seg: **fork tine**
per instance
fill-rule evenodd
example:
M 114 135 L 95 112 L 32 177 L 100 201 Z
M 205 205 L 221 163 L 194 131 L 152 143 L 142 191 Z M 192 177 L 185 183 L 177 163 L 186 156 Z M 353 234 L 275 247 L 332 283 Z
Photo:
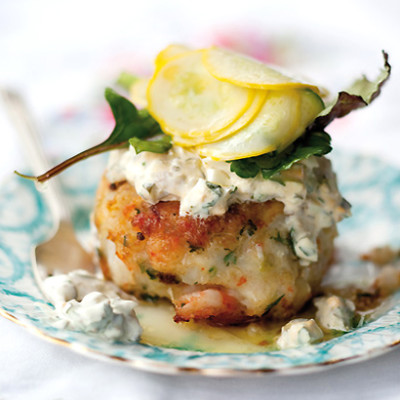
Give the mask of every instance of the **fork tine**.
M 76 238 L 71 221 L 71 216 L 69 208 L 64 199 L 58 177 L 54 177 L 49 183 L 37 184 L 49 207 L 53 218 L 53 228 L 48 237 L 49 239 L 33 248 L 31 255 L 33 272 L 39 287 L 46 297 L 42 282 L 43 278 L 56 272 L 66 273 L 74 269 L 86 269 L 94 272 L 93 258 L 82 246 Z M 0 94 L 7 112 L 21 139 L 21 145 L 25 151 L 34 173 L 39 174 L 48 169 L 48 163 L 41 144 L 40 137 L 32 118 L 22 98 L 16 91 L 0 88 Z

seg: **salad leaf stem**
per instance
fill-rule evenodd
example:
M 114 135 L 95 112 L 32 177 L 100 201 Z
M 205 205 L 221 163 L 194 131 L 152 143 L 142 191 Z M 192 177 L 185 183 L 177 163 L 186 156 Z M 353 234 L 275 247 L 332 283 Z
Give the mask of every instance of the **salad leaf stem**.
M 69 167 L 78 162 L 98 154 L 112 150 L 129 147 L 129 140 L 136 137 L 141 143 L 142 148 L 146 146 L 142 142 L 154 136 L 162 133 L 161 129 L 156 121 L 150 115 L 146 110 L 142 110 L 138 111 L 134 105 L 127 99 L 120 95 L 110 88 L 106 88 L 105 93 L 105 97 L 110 106 L 115 120 L 115 126 L 109 137 L 101 143 L 81 152 L 75 156 L 71 157 L 42 174 L 38 176 L 32 176 L 26 175 L 16 172 L 19 176 L 36 181 L 41 183 L 60 173 Z M 162 152 L 162 146 L 158 145 L 158 152 Z M 164 149 L 167 149 L 168 145 L 164 145 Z
M 35 176 L 27 175 L 14 171 L 18 175 L 24 178 L 28 179 L 33 180 L 39 183 L 42 183 L 53 177 L 57 175 L 71 166 L 76 163 L 83 160 L 98 154 L 112 150 L 120 148 L 128 147 L 128 141 L 121 143 L 118 145 L 113 144 L 107 145 L 100 144 L 91 148 L 81 152 L 74 156 L 67 159 L 39 176 Z

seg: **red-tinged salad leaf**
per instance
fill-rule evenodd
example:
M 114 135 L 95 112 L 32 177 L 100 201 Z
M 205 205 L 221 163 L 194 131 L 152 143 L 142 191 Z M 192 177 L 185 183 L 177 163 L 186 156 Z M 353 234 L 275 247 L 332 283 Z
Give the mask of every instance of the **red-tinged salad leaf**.
M 273 152 L 254 157 L 231 161 L 230 170 L 242 178 L 253 178 L 261 173 L 264 179 L 271 179 L 276 173 L 290 168 L 294 163 L 308 158 L 312 156 L 322 156 L 330 152 L 332 149 L 330 145 L 331 139 L 328 133 L 325 132 L 325 127 L 335 119 L 344 117 L 352 111 L 369 105 L 380 93 L 383 85 L 390 77 L 391 67 L 388 61 L 388 54 L 383 51 L 384 63 L 384 67 L 375 81 L 370 81 L 364 76 L 358 80 L 348 89 L 339 93 L 335 101 L 323 110 L 319 116 L 310 124 L 303 135 L 280 153 Z
M 134 105 L 129 100 L 115 92 L 112 88 L 105 89 L 105 97 L 111 108 L 115 121 L 115 126 L 111 134 L 105 141 L 78 154 L 68 159 L 54 167 L 48 171 L 37 177 L 18 174 L 26 178 L 33 179 L 38 182 L 43 182 L 58 174 L 77 162 L 88 158 L 94 155 L 116 149 L 129 147 L 129 139 L 136 138 L 142 142 L 157 135 L 161 134 L 166 137 L 162 132 L 158 124 L 145 109 L 138 111 Z M 156 146 L 159 152 L 162 146 Z M 142 152 L 144 147 L 141 143 Z
M 335 101 L 323 110 L 321 114 L 315 120 L 308 129 L 323 129 L 336 118 L 342 118 L 354 110 L 367 106 L 380 94 L 383 84 L 387 81 L 390 76 L 391 71 L 391 67 L 388 61 L 388 54 L 383 50 L 384 66 L 379 75 L 374 81 L 369 81 L 366 76 L 364 76 L 356 81 L 346 90 L 339 93 Z

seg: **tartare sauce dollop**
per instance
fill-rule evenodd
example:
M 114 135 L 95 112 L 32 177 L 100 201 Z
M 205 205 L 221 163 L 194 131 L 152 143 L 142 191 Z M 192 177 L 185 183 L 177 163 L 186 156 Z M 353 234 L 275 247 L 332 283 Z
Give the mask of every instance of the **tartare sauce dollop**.
M 314 319 L 307 319 L 299 318 L 291 321 L 282 327 L 281 334 L 277 341 L 277 344 L 280 349 L 294 348 L 311 344 L 323 338 L 323 332 L 315 321 Z
M 244 179 L 230 171 L 230 163 L 223 161 L 216 161 L 209 158 L 202 158 L 196 153 L 174 145 L 167 153 L 161 154 L 143 151 L 137 155 L 133 146 L 126 150 L 118 150 L 111 152 L 106 172 L 107 179 L 111 182 L 127 181 L 134 186 L 137 194 L 150 204 L 155 204 L 160 201 L 180 201 L 180 214 L 203 218 L 215 215 L 223 215 L 233 203 L 276 201 L 284 203 L 284 211 L 287 216 L 286 223 L 292 238 L 296 254 L 305 265 L 317 261 L 318 256 L 317 237 L 322 229 L 330 227 L 349 213 L 349 206 L 339 193 L 334 174 L 331 170 L 327 159 L 314 157 L 301 161 L 293 168 L 291 176 L 281 176 L 277 179 L 264 179 L 260 174 L 253 178 Z M 314 173 L 315 168 L 319 170 L 319 174 Z
M 141 329 L 134 310 L 137 303 L 131 299 L 122 299 L 120 290 L 112 283 L 103 280 L 84 270 L 76 270 L 65 274 L 56 275 L 46 278 L 43 283 L 45 294 L 50 302 L 54 305 L 57 316 L 56 327 L 63 329 L 69 329 L 88 333 L 107 340 L 128 343 L 137 341 L 141 334 Z
M 351 330 L 353 326 L 355 306 L 352 301 L 335 295 L 330 295 L 328 296 L 318 297 L 313 300 L 315 307 L 317 308 L 316 317 L 319 323 L 324 329 L 340 331 L 346 332 Z

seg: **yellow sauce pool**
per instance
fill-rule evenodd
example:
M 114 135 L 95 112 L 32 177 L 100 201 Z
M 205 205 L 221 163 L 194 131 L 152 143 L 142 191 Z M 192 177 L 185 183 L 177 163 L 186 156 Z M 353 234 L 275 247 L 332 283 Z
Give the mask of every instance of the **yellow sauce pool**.
M 231 326 L 225 327 L 211 326 L 205 323 L 197 322 L 176 323 L 173 321 L 174 307 L 167 302 L 160 301 L 156 303 L 141 302 L 135 310 L 143 330 L 140 343 L 162 347 L 193 351 L 220 353 L 244 353 L 265 352 L 277 349 L 276 340 L 279 336 L 283 325 L 289 321 L 251 323 L 244 326 Z M 296 317 L 313 318 L 313 310 L 308 309 Z M 327 333 L 322 340 L 328 340 L 333 337 L 332 333 Z

